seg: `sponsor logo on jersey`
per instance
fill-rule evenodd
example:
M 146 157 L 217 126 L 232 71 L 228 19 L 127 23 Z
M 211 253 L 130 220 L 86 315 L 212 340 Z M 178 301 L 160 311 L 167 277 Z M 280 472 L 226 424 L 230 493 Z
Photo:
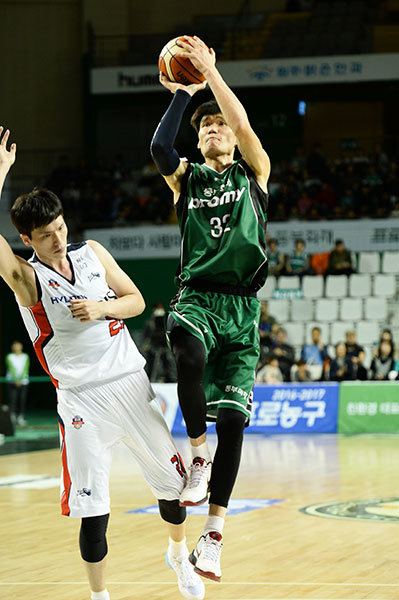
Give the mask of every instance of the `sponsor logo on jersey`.
M 49 287 L 57 288 L 61 285 L 58 282 L 53 279 L 50 279 L 48 282 Z
M 383 498 L 374 498 L 368 499 L 352 500 L 341 502 L 329 502 L 311 505 L 304 507 L 299 511 L 309 515 L 329 518 L 360 521 L 382 522 L 387 523 L 399 522 L 399 497 L 387 497 Z
M 100 278 L 100 273 L 96 272 L 92 272 L 88 277 L 89 281 L 91 281 L 95 278 Z
M 193 209 L 203 208 L 205 206 L 211 208 L 226 204 L 237 202 L 240 200 L 246 188 L 244 185 L 241 189 L 237 190 L 225 191 L 220 195 L 214 195 L 210 198 L 191 198 L 188 208 Z M 207 188 L 208 191 L 211 188 Z M 205 190 L 204 193 L 205 196 Z
M 84 422 L 82 418 L 79 416 L 77 415 L 73 417 L 72 421 L 72 425 L 73 425 L 75 429 L 79 429 L 83 426 Z
M 80 496 L 91 496 L 91 489 L 87 488 L 82 488 L 81 490 L 77 490 L 77 495 Z
M 69 296 L 51 297 L 51 303 L 54 304 L 60 303 L 69 304 L 72 299 L 87 299 L 87 296 L 83 295 L 71 295 Z

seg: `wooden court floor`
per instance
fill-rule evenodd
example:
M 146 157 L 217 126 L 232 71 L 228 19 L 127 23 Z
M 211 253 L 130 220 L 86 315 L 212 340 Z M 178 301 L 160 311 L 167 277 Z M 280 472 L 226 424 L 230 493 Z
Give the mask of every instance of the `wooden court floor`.
M 399 600 L 399 436 L 282 435 L 268 437 L 247 435 L 234 499 L 244 499 L 244 505 L 255 499 L 282 500 L 271 505 L 229 516 L 226 521 L 222 561 L 223 583 L 206 582 L 206 598 L 222 600 L 318 600 Z M 77 543 L 79 520 L 59 516 L 59 491 L 51 478 L 59 475 L 59 453 L 55 449 L 37 452 L 0 456 L 0 596 L 2 600 L 26 599 L 88 600 L 89 593 L 79 556 Z M 112 600 L 181 599 L 173 573 L 163 562 L 168 539 L 166 531 L 158 515 L 127 513 L 155 503 L 126 448 L 122 446 L 115 450 L 111 481 L 112 510 L 109 531 L 108 585 Z M 190 550 L 201 532 L 205 516 L 189 515 L 187 537 Z M 299 509 L 329 502 L 329 517 L 306 514 Z M 183 438 L 177 438 L 177 446 L 187 461 L 189 447 Z M 42 490 L 29 480 L 34 476 L 44 476 Z M 8 485 L 7 481 L 21 474 L 21 485 Z

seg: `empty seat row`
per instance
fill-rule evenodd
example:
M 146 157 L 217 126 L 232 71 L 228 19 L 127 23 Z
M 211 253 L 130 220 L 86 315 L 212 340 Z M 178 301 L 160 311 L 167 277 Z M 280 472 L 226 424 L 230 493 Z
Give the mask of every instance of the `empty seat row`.
M 315 319 L 322 322 L 345 321 L 355 321 L 363 318 L 367 320 L 372 320 L 381 322 L 386 321 L 388 314 L 388 306 L 387 299 L 383 297 L 369 297 L 364 300 L 360 298 L 344 298 L 341 300 L 334 298 L 319 298 L 314 301 L 307 299 L 273 299 L 269 300 L 269 313 L 276 318 L 280 324 L 290 320 L 297 322 L 308 322 Z
M 275 289 L 285 290 L 302 288 L 304 298 L 311 299 L 321 298 L 324 296 L 331 298 L 343 298 L 347 296 L 354 297 L 365 297 L 374 296 L 390 298 L 395 296 L 397 288 L 395 275 L 391 274 L 377 274 L 373 276 L 369 274 L 359 274 L 355 273 L 348 277 L 345 275 L 328 275 L 324 281 L 323 276 L 319 275 L 309 276 L 311 275 L 304 276 L 301 283 L 298 276 L 280 276 L 277 281 L 274 276 L 270 276 L 263 287 L 258 293 L 258 297 L 262 300 L 271 298 Z
M 379 252 L 360 252 L 358 258 L 358 273 L 368 273 L 373 274 L 381 272 L 384 273 L 399 273 L 399 252 L 386 251 L 382 253 L 382 260 Z

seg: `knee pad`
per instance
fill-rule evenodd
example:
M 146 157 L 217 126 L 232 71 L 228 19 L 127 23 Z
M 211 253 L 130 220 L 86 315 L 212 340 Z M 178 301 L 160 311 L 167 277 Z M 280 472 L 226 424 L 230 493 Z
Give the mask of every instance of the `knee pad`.
M 82 518 L 79 539 L 80 550 L 83 560 L 92 563 L 99 562 L 106 556 L 108 549 L 106 538 L 106 534 L 109 518 L 109 514 L 99 516 Z
M 179 505 L 179 501 L 177 500 L 170 501 L 160 499 L 162 500 L 158 500 L 159 509 L 162 519 L 169 523 L 173 524 L 178 525 L 184 522 L 186 518 L 186 508 Z
M 242 439 L 243 432 L 245 427 L 246 417 L 241 411 L 223 408 L 218 410 L 218 415 L 216 425 L 216 430 L 218 435 L 218 439 L 222 438 L 222 440 L 232 443 L 238 439 Z

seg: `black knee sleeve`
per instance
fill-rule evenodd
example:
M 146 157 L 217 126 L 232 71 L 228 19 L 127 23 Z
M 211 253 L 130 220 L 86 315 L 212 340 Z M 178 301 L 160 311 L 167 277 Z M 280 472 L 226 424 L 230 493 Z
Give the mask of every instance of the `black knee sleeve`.
M 106 555 L 108 550 L 106 538 L 106 534 L 109 518 L 109 514 L 99 516 L 82 518 L 79 539 L 80 550 L 83 560 L 91 563 L 100 562 Z
M 216 425 L 218 440 L 217 447 L 212 467 L 212 471 L 210 485 L 211 492 L 209 502 L 216 505 L 227 507 L 236 479 L 239 467 L 241 456 L 241 452 L 246 418 L 244 414 L 234 409 L 219 409 Z
M 162 500 L 158 500 L 159 509 L 162 519 L 169 523 L 173 524 L 178 525 L 184 522 L 186 518 L 186 508 L 179 505 L 179 501 L 177 500 L 170 501 L 161 499 Z

